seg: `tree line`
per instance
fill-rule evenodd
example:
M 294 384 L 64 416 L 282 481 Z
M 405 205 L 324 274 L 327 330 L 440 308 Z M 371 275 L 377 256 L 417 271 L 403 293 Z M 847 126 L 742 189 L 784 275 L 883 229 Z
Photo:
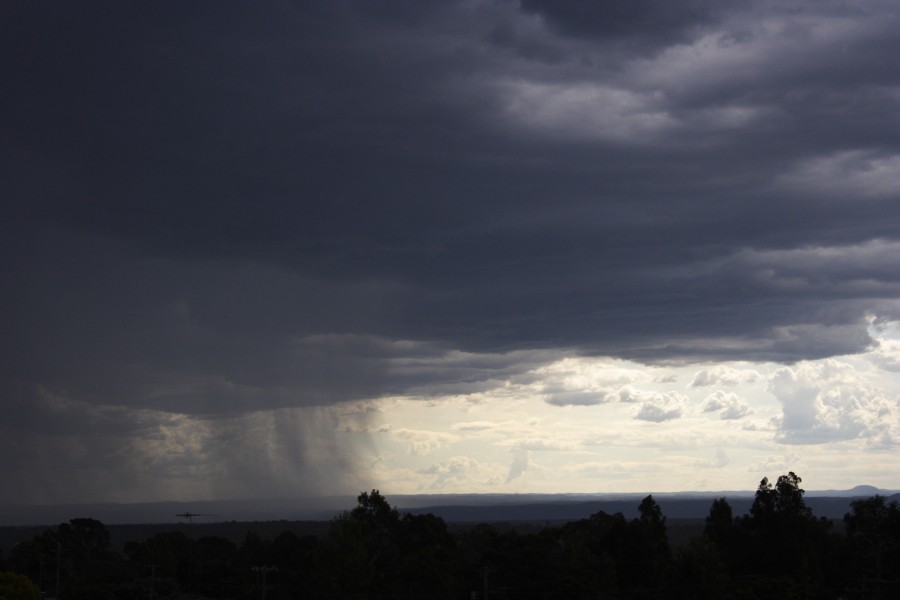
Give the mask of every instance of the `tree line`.
M 805 503 L 800 477 L 792 472 L 760 483 L 748 515 L 735 516 L 725 497 L 713 501 L 702 533 L 676 549 L 669 544 L 665 515 L 651 494 L 642 500 L 635 519 L 600 511 L 584 519 L 527 533 L 486 524 L 451 531 L 443 520 L 431 514 L 401 514 L 376 490 L 359 494 L 356 506 L 332 520 L 324 535 L 301 535 L 285 530 L 270 540 L 250 531 L 239 544 L 215 535 L 192 539 L 180 530 L 158 533 L 141 542 L 128 542 L 122 552 L 113 551 L 105 525 L 93 519 L 73 519 L 16 545 L 7 557 L 0 557 L 0 600 L 38 600 L 41 589 L 61 600 L 159 600 L 195 597 L 226 599 L 455 599 L 478 600 L 551 599 L 723 599 L 746 600 L 767 598 L 832 599 L 900 598 L 900 506 L 879 495 L 854 501 L 842 523 L 816 517 Z

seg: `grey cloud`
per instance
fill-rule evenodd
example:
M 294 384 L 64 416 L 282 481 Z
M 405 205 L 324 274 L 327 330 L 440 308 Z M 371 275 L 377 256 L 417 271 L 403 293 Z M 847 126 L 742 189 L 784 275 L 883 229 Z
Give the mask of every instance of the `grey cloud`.
M 226 45 L 211 32 L 192 40 L 179 28 L 166 32 L 176 48 L 189 42 L 201 53 L 196 59 L 140 80 L 158 95 L 159 77 L 177 77 L 184 95 L 205 106 L 214 99 L 225 104 L 203 118 L 230 120 L 234 127 L 212 145 L 203 130 L 167 126 L 183 144 L 198 144 L 183 157 L 162 139 L 138 165 L 108 158 L 115 169 L 88 168 L 76 187 L 100 204 L 66 204 L 55 220 L 176 258 L 212 259 L 224 256 L 280 265 L 303 276 L 310 288 L 340 280 L 390 282 L 395 292 L 355 304 L 337 287 L 339 315 L 328 299 L 310 313 L 301 302 L 294 311 L 270 311 L 267 305 L 252 299 L 233 322 L 253 329 L 265 314 L 269 325 L 309 326 L 320 314 L 319 327 L 387 334 L 405 339 L 438 339 L 457 347 L 493 351 L 529 346 L 560 345 L 639 358 L 700 353 L 720 334 L 730 339 L 745 334 L 727 321 L 741 305 L 743 327 L 764 334 L 755 349 L 734 348 L 726 354 L 779 359 L 852 350 L 866 345 L 865 335 L 850 348 L 833 348 L 824 340 L 809 347 L 771 340 L 790 319 L 783 306 L 759 305 L 747 315 L 745 290 L 769 298 L 773 289 L 748 279 L 749 269 L 693 275 L 694 297 L 676 294 L 664 273 L 687 262 L 677 252 L 657 253 L 656 248 L 676 248 L 683 236 L 709 240 L 693 247 L 692 256 L 728 256 L 727 235 L 735 248 L 766 241 L 758 232 L 790 231 L 798 244 L 810 242 L 799 215 L 780 212 L 781 225 L 766 221 L 766 189 L 730 190 L 687 186 L 665 151 L 643 147 L 639 170 L 627 151 L 621 158 L 607 152 L 586 171 L 587 157 L 575 147 L 526 139 L 520 144 L 469 115 L 491 110 L 490 100 L 474 113 L 452 101 L 478 89 L 479 77 L 461 77 L 468 57 L 484 51 L 484 40 L 448 26 L 445 34 L 459 37 L 461 54 L 451 58 L 413 26 L 434 27 L 430 6 L 402 16 L 387 7 L 365 13 L 354 32 L 359 38 L 337 52 L 316 52 L 326 34 L 294 35 L 291 26 L 309 34 L 312 26 L 347 39 L 352 5 L 339 10 L 299 9 L 257 10 L 244 28 L 236 21 L 246 14 L 218 14 L 216 23 L 242 33 Z M 244 61 L 266 63 L 274 73 L 238 62 L 214 63 L 228 75 L 211 83 L 231 93 L 195 89 L 195 68 L 225 52 L 228 57 L 262 36 L 268 40 Z M 703 148 L 690 150 L 694 164 L 702 160 L 729 185 L 739 185 L 718 162 L 749 142 L 736 135 L 732 146 L 708 155 Z M 544 77 L 527 60 L 496 56 L 478 64 L 486 79 L 503 70 L 519 68 L 525 77 Z M 170 179 L 159 183 L 166 201 L 131 187 L 146 164 Z M 81 70 L 113 60 L 106 53 L 71 53 Z M 713 313 L 692 321 L 692 312 L 709 312 L 709 295 L 721 299 L 721 320 Z M 251 135 L 265 143 L 262 154 L 238 151 Z M 90 146 L 55 160 L 78 161 L 102 151 Z M 847 228 L 849 222 L 835 209 L 822 217 Z M 704 215 L 702 207 L 713 202 L 723 211 L 716 220 Z M 461 9 L 446 13 L 461 22 L 477 17 Z M 162 51 L 153 38 L 136 38 L 145 49 Z M 103 105 L 116 119 L 129 104 Z M 515 20 L 515 12 L 494 10 L 490 18 Z M 229 103 L 249 102 L 251 113 L 238 113 Z M 185 186 L 182 170 L 191 169 L 199 179 Z M 686 332 L 662 308 L 677 309 Z M 106 18 L 129 21 L 134 15 L 121 10 Z M 275 283 L 270 297 L 284 297 L 284 283 Z M 644 317 L 646 332 L 624 326 Z M 880 269 L 872 273 L 874 283 L 891 275 Z M 616 297 L 643 298 L 638 304 L 617 302 Z M 544 208 L 547 197 L 554 198 L 553 216 Z M 75 122 L 76 104 L 62 110 Z M 338 316 L 356 317 L 341 324 L 328 323 Z M 156 107 L 156 119 L 165 122 L 169 114 Z M 233 118 L 265 112 L 267 119 Z M 526 167 L 536 158 L 544 162 L 541 169 Z M 372 51 L 386 59 L 369 65 Z M 629 93 L 627 80 L 612 84 Z M 206 14 L 199 8 L 188 18 L 200 19 Z M 864 297 L 873 292 L 861 289 L 850 293 Z M 391 313 L 360 311 L 391 307 Z M 545 292 L 530 284 L 538 276 Z M 562 91 L 572 81 L 556 81 Z M 304 125 L 287 136 L 295 122 Z
M 672 3 L 646 0 L 624 3 L 611 1 L 587 2 L 580 0 L 522 0 L 521 4 L 524 10 L 540 15 L 562 32 L 604 41 L 613 40 L 621 42 L 639 40 L 646 44 L 652 44 L 657 48 L 689 39 L 691 31 L 705 24 L 712 19 L 716 4 L 699 1 Z
M 333 414 L 317 409 L 290 409 L 212 420 L 145 410 L 98 408 L 56 398 L 21 399 L 30 402 L 7 407 L 16 411 L 0 427 L 0 464 L 7 478 L 6 502 L 54 503 L 64 499 L 70 502 L 129 502 L 220 497 L 241 498 L 286 494 L 301 495 L 343 492 L 360 486 L 360 465 L 351 449 L 338 445 L 334 433 L 338 426 Z
M 147 5 L 47 2 L 10 5 L 0 25 L 2 64 L 0 175 L 4 182 L 0 277 L 0 401 L 5 409 L 43 392 L 77 405 L 224 420 L 256 411 L 318 406 L 388 394 L 473 393 L 516 378 L 560 356 L 609 355 L 645 361 L 798 360 L 858 352 L 873 347 L 869 316 L 898 320 L 898 162 L 897 72 L 888 57 L 900 54 L 900 13 L 894 3 L 650 2 L 627 3 L 511 2 L 480 2 L 155 3 Z M 24 411 L 10 418 L 39 434 L 39 424 Z M 557 404 L 590 403 L 587 395 L 554 395 Z M 106 426 L 126 434 L 134 423 L 111 417 Z
M 563 391 L 550 394 L 545 397 L 545 401 L 549 404 L 559 406 L 591 406 L 609 402 L 615 396 L 611 393 L 595 391 Z

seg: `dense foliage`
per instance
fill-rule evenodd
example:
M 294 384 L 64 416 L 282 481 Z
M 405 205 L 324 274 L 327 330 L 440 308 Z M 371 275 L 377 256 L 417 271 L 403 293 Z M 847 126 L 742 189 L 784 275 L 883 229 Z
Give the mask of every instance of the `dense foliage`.
M 806 505 L 800 478 L 791 472 L 773 483 L 762 479 L 748 515 L 735 517 L 725 498 L 713 501 L 703 533 L 674 550 L 668 540 L 666 518 L 652 495 L 642 499 L 635 519 L 600 511 L 585 519 L 528 533 L 484 524 L 452 531 L 435 515 L 402 515 L 376 490 L 359 494 L 357 506 L 334 519 L 324 536 L 299 536 L 287 530 L 270 540 L 249 532 L 240 544 L 213 535 L 193 540 L 180 531 L 159 533 L 139 543 L 126 544 L 124 555 L 111 551 L 106 527 L 93 519 L 74 519 L 16 546 L 0 567 L 5 579 L 0 579 L 0 598 L 33 597 L 29 579 L 52 596 L 58 581 L 60 600 L 99 599 L 159 599 L 198 596 L 213 598 L 326 599 L 451 598 L 473 600 L 548 599 L 630 599 L 879 598 L 900 597 L 900 506 L 879 496 L 853 502 L 842 524 L 816 518 Z

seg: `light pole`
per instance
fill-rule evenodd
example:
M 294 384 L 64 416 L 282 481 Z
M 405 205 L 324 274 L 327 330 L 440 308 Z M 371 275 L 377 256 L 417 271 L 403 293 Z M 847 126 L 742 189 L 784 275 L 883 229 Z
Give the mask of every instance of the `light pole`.
M 267 588 L 267 584 L 266 580 L 268 572 L 277 571 L 277 566 L 253 566 L 251 569 L 256 572 L 258 577 L 261 572 L 262 576 L 262 587 L 261 596 L 262 600 L 265 600 L 266 596 Z
M 159 565 L 153 564 L 148 565 L 151 570 L 151 578 L 150 599 L 155 600 L 155 591 L 156 593 L 155 585 L 155 572 Z
M 494 572 L 494 569 L 486 566 L 483 569 L 483 600 L 489 600 L 489 589 L 488 578 L 491 573 Z
M 60 564 L 61 544 L 57 539 L 57 547 L 56 566 L 55 597 L 59 599 L 60 585 Z

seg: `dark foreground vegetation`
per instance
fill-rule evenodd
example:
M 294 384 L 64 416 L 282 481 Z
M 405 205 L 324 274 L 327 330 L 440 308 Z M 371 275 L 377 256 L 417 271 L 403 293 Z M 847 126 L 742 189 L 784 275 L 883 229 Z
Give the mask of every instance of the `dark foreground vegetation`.
M 300 536 L 287 530 L 268 540 L 251 531 L 240 544 L 215 535 L 191 539 L 181 531 L 160 532 L 141 542 L 128 542 L 122 554 L 111 550 L 107 528 L 95 519 L 73 519 L 19 544 L 6 556 L 0 556 L 0 600 L 37 600 L 43 593 L 65 600 L 148 600 L 199 597 L 217 598 L 322 599 L 453 598 L 463 600 L 560 599 L 631 599 L 900 598 L 900 506 L 878 495 L 853 502 L 841 528 L 813 514 L 804 501 L 800 478 L 793 473 L 780 476 L 774 485 L 762 479 L 748 515 L 735 517 L 725 498 L 712 502 L 703 533 L 675 550 L 669 545 L 666 518 L 651 495 L 641 501 L 638 518 L 628 520 L 621 514 L 596 513 L 586 519 L 525 533 L 484 524 L 453 532 L 435 515 L 400 515 L 377 490 L 359 495 L 357 507 L 332 520 L 326 534 Z

